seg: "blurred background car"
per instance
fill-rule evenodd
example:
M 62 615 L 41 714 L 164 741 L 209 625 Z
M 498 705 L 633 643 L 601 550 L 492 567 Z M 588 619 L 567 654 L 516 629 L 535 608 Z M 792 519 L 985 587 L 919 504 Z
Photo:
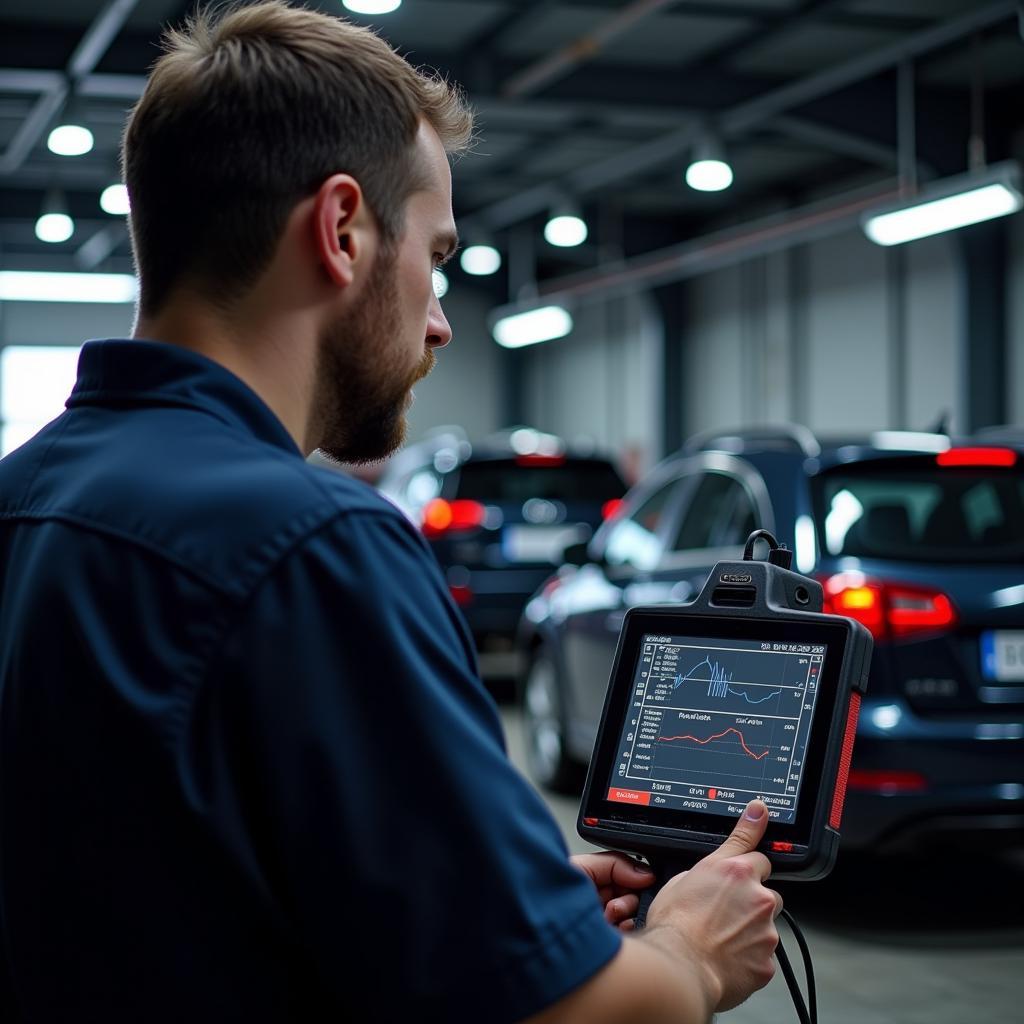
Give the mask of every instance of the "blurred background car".
M 497 690 L 521 669 L 514 646 L 515 632 L 526 601 L 559 562 L 566 546 L 588 541 L 604 520 L 615 511 L 627 487 L 612 459 L 590 451 L 572 450 L 561 438 L 521 426 L 473 443 L 458 428 L 444 428 L 402 451 L 382 474 L 377 486 L 424 532 L 445 574 L 450 592 L 466 618 L 476 642 L 482 670 Z
M 560 792 L 578 788 L 596 736 L 615 645 L 626 609 L 635 605 L 686 602 L 695 598 L 717 560 L 740 558 L 745 539 L 753 529 L 767 528 L 795 552 L 794 568 L 823 582 L 826 610 L 856 618 L 876 640 L 868 691 L 861 713 L 843 824 L 847 847 L 898 846 L 937 830 L 951 837 L 1001 833 L 1012 843 L 1024 842 L 1024 441 L 1019 433 L 995 433 L 961 442 L 942 435 L 887 432 L 824 443 L 800 427 L 699 436 L 657 467 L 627 495 L 617 514 L 587 543 L 566 550 L 567 564 L 541 586 L 525 610 L 518 639 L 528 667 L 522 678 L 521 701 L 530 769 L 537 783 Z

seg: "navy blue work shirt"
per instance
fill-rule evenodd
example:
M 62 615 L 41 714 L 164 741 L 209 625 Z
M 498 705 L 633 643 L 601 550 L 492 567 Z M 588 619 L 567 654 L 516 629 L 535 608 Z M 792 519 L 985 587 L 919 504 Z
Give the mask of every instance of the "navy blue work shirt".
M 433 1021 L 499 1024 L 534 1013 L 580 985 L 615 955 L 620 936 L 605 922 L 592 883 L 568 863 L 562 836 L 542 803 L 507 761 L 497 710 L 478 678 L 470 640 L 425 542 L 398 511 L 366 485 L 308 464 L 266 404 L 226 369 L 194 353 L 155 341 L 88 342 L 66 413 L 0 463 L 0 925 L 5 983 L 25 1020 L 36 1022 Z

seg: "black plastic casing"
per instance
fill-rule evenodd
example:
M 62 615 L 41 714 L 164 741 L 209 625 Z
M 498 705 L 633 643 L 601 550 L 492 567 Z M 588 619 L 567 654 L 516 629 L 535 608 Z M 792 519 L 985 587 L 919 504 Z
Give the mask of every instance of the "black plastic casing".
M 841 815 L 861 695 L 865 692 L 873 645 L 870 633 L 853 619 L 823 613 L 822 586 L 812 579 L 763 561 L 718 562 L 702 592 L 691 605 L 638 607 L 628 610 L 621 630 L 577 824 L 580 836 L 597 845 L 645 857 L 663 877 L 688 867 L 719 846 L 735 825 L 735 819 L 719 814 L 623 804 L 606 799 L 618 755 L 619 737 L 632 705 L 634 674 L 640 654 L 641 637 L 649 633 L 742 640 L 746 639 L 828 644 L 805 759 L 794 823 L 770 822 L 760 849 L 773 863 L 773 878 L 813 880 L 829 874 L 838 853 Z

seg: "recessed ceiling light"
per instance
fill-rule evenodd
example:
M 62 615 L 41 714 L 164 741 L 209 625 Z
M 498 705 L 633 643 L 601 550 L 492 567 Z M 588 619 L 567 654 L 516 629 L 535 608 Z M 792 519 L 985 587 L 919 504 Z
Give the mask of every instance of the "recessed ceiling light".
M 83 126 L 74 124 L 63 124 L 56 127 L 50 132 L 47 143 L 50 151 L 57 155 L 68 156 L 78 156 L 86 154 L 92 150 L 94 141 L 91 131 Z
M 107 213 L 114 216 L 127 215 L 130 211 L 127 187 L 121 183 L 115 183 L 104 189 L 100 198 L 100 206 Z
M 348 10 L 362 14 L 382 14 L 391 13 L 401 6 L 401 0 L 343 0 L 343 4 Z
M 551 217 L 547 222 L 544 229 L 544 236 L 549 244 L 560 247 L 574 247 L 583 243 L 588 236 L 588 228 L 586 222 L 578 215 L 574 213 L 560 213 Z
M 491 275 L 501 268 L 501 253 L 492 245 L 479 244 L 469 246 L 463 251 L 460 257 L 460 265 L 465 272 L 472 275 L 481 276 Z

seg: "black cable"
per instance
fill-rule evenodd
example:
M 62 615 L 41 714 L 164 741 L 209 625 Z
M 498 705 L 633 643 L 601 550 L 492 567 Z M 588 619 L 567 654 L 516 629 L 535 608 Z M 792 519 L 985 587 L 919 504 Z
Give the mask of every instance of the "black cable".
M 743 555 L 743 560 L 752 560 L 755 542 L 760 539 L 764 539 L 769 545 L 772 550 L 777 549 L 781 546 L 773 534 L 766 530 L 762 529 L 758 529 L 750 534 L 746 542 Z
M 811 1024 L 817 1024 L 816 988 L 812 961 L 808 944 L 802 932 L 795 919 L 790 912 L 783 908 L 780 914 L 785 918 L 797 941 L 801 953 L 806 980 L 807 1000 Z
M 805 1000 L 791 963 L 780 938 L 775 955 L 787 984 L 800 1024 L 817 1024 L 816 988 L 810 950 L 802 931 L 789 911 L 783 908 L 780 913 L 790 927 L 800 950 L 806 982 L 807 996 Z M 674 869 L 659 874 L 659 881 L 642 891 L 634 924 L 635 930 L 640 931 L 646 927 L 647 912 L 665 881 L 674 874 Z

